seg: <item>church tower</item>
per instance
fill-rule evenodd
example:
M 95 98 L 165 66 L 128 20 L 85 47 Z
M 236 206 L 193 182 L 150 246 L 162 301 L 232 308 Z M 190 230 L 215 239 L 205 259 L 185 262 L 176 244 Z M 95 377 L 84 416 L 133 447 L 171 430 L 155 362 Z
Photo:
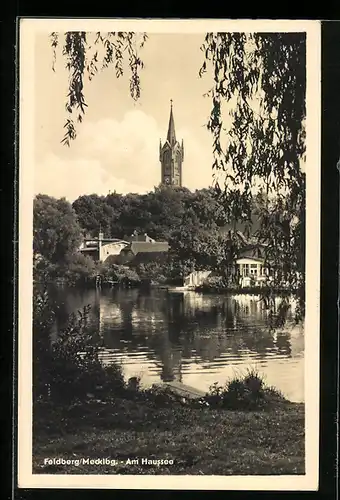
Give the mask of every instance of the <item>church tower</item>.
M 173 115 L 172 100 L 170 101 L 171 105 L 167 139 L 164 144 L 160 143 L 159 157 L 161 164 L 161 184 L 170 185 L 178 187 L 182 187 L 182 165 L 184 158 L 184 148 L 183 139 L 181 145 L 176 139 L 174 119 Z

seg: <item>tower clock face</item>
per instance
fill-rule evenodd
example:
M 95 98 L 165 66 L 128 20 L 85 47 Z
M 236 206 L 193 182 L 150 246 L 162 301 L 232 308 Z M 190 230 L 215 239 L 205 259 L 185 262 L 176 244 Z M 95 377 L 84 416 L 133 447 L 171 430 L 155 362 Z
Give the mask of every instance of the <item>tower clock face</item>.
M 165 179 L 164 179 L 166 184 L 169 184 L 170 182 L 170 178 L 169 177 L 165 177 Z

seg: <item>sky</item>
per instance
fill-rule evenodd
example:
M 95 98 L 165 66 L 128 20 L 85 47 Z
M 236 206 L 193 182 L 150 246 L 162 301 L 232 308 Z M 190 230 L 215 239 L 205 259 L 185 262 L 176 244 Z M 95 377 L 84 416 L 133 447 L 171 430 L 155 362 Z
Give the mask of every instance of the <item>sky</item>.
M 212 136 L 206 127 L 211 107 L 211 98 L 202 95 L 210 89 L 213 80 L 207 75 L 199 79 L 198 72 L 203 60 L 203 52 L 199 49 L 204 40 L 204 34 L 151 34 L 140 54 L 145 66 L 141 73 L 141 98 L 135 103 L 129 93 L 128 67 L 123 78 L 116 80 L 114 68 L 109 68 L 97 74 L 84 88 L 85 98 L 88 105 L 83 123 L 78 125 L 76 140 L 71 142 L 70 147 L 60 144 L 64 134 L 63 127 L 67 118 L 65 107 L 68 79 L 63 56 L 58 51 L 54 73 L 52 69 L 53 55 L 48 34 L 36 33 L 34 78 L 35 84 L 34 151 L 35 162 L 34 177 L 34 191 L 56 197 L 65 197 L 71 202 L 80 195 L 96 193 L 100 195 L 115 191 L 124 194 L 131 192 L 143 193 L 151 190 L 160 183 L 161 167 L 159 160 L 159 141 L 166 139 L 170 108 L 172 98 L 177 140 L 184 140 L 185 156 L 183 167 L 183 185 L 192 190 L 207 187 L 212 184 Z

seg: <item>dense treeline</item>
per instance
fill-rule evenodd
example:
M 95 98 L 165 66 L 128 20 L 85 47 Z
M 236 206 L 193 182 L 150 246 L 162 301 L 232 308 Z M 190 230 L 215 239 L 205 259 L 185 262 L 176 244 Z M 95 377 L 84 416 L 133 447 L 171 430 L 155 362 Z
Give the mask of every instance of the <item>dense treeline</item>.
M 183 224 L 190 229 L 194 228 L 199 229 L 213 230 L 223 226 L 227 223 L 225 210 L 217 198 L 213 189 L 203 189 L 192 192 L 185 188 L 160 187 L 146 194 L 134 194 L 122 195 L 114 193 L 102 197 L 95 194 L 80 196 L 72 205 L 77 215 L 80 226 L 92 236 L 97 236 L 100 228 L 104 231 L 105 236 L 122 238 L 126 235 L 130 235 L 135 230 L 140 233 L 145 233 L 157 240 L 168 240 Z
M 34 253 L 38 258 L 35 267 L 39 280 L 43 275 L 49 279 L 63 278 L 69 282 L 82 282 L 90 280 L 98 273 L 121 279 L 121 269 L 117 271 L 117 266 L 95 263 L 88 257 L 80 254 L 78 250 L 82 237 L 87 235 L 97 237 L 100 230 L 108 237 L 123 238 L 130 235 L 135 231 L 147 234 L 158 241 L 167 240 L 171 246 L 167 256 L 160 262 L 155 261 L 139 264 L 135 270 L 140 278 L 148 278 L 157 281 L 179 278 L 193 269 L 211 269 L 223 274 L 236 253 L 238 246 L 227 229 L 241 229 L 247 233 L 253 232 L 256 228 L 252 225 L 248 214 L 242 214 L 243 223 L 234 224 L 228 219 L 227 212 L 218 200 L 213 189 L 203 189 L 192 192 L 185 188 L 159 187 L 144 195 L 136 194 L 121 195 L 116 193 L 100 196 L 94 194 L 81 196 L 71 204 L 65 199 L 57 199 L 44 195 L 38 195 L 34 202 Z M 132 275 L 130 271 L 125 270 L 123 274 Z

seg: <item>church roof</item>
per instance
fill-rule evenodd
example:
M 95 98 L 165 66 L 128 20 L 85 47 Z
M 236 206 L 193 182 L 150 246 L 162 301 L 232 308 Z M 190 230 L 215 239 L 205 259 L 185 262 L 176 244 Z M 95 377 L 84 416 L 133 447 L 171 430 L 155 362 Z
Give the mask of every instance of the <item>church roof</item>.
M 172 100 L 171 102 L 171 106 L 169 122 L 167 137 L 167 141 L 169 142 L 171 146 L 175 145 L 177 141 L 176 140 L 175 127 L 173 113 L 172 104 Z

